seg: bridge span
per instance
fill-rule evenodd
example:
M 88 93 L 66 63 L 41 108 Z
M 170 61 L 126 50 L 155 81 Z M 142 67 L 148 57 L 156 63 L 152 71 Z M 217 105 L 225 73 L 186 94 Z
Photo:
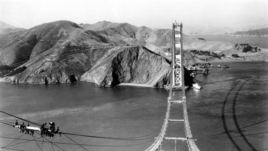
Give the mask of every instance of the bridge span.
M 170 150 L 177 151 L 199 151 L 195 141 L 196 141 L 193 137 L 190 126 L 187 109 L 187 99 L 185 93 L 184 74 L 183 63 L 184 65 L 183 46 L 183 27 L 182 23 L 178 24 L 179 23 L 172 23 L 172 41 L 173 48 L 171 53 L 172 55 L 172 59 L 171 70 L 172 68 L 170 79 L 170 84 L 168 87 L 169 91 L 169 95 L 167 99 L 167 108 L 164 121 L 161 130 L 159 134 L 155 139 L 155 141 L 144 151 L 157 151 L 155 150 L 164 151 Z M 169 133 L 175 131 L 178 133 Z

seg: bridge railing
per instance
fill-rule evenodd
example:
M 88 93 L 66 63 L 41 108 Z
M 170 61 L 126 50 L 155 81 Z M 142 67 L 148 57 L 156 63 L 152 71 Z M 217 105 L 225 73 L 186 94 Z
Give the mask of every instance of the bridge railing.
M 169 100 L 168 101 L 167 108 L 165 117 L 161 130 L 159 134 L 156 138 L 155 141 L 144 151 L 154 151 L 158 149 L 159 148 L 161 148 L 161 145 L 165 136 L 168 125 L 168 121 L 170 114 L 170 105 Z M 167 98 L 169 99 L 170 99 L 171 98 Z
M 184 96 L 183 100 L 184 98 L 183 109 L 184 120 L 185 130 L 185 134 L 187 138 L 187 144 L 189 151 L 199 151 L 199 149 L 196 144 L 195 142 L 195 138 L 194 140 L 192 135 L 190 126 L 189 121 L 187 109 L 186 99 Z

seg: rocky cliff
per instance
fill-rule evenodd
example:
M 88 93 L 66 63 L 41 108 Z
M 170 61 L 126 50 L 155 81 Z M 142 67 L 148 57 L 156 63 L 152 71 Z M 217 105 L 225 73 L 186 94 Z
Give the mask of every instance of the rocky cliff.
M 142 84 L 151 87 L 158 86 L 156 87 L 161 87 L 168 82 L 167 78 L 169 74 L 170 64 L 168 60 L 158 54 L 151 51 L 144 47 L 137 46 L 133 47 L 116 47 L 110 50 L 101 58 L 98 61 L 89 71 L 82 75 L 81 80 L 94 83 L 101 86 L 115 86 L 123 83 Z

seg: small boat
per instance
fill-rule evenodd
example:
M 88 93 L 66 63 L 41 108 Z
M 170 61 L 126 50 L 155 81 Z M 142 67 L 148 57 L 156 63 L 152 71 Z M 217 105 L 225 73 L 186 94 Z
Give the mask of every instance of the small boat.
M 200 89 L 202 88 L 200 84 L 196 83 L 195 83 L 191 86 L 195 89 L 201 90 Z

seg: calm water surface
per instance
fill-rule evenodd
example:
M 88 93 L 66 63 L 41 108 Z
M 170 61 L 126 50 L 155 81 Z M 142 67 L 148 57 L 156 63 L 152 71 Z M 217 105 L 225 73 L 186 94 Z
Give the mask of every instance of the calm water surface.
M 60 125 L 62 131 L 79 134 L 115 137 L 121 138 L 125 140 L 89 138 L 70 136 L 74 141 L 64 136 L 44 140 L 36 135 L 34 138 L 30 136 L 22 136 L 21 139 L 38 140 L 39 142 L 24 140 L 15 141 L 9 146 L 10 150 L 63 150 L 67 151 L 80 150 L 86 150 L 79 146 L 71 145 L 77 143 L 85 144 L 86 149 L 93 151 L 132 151 L 143 150 L 153 142 L 155 136 L 157 136 L 160 130 L 166 110 L 166 105 L 167 91 L 160 89 L 136 88 L 117 87 L 119 88 L 98 88 L 91 84 L 84 83 L 80 83 L 76 85 L 52 85 L 47 87 L 39 85 L 13 85 L 0 83 L 0 109 L 5 111 L 39 123 L 50 121 L 55 121 L 57 125 Z M 267 136 L 268 128 L 268 105 L 267 101 L 268 95 L 268 63 L 233 63 L 228 65 L 232 68 L 225 70 L 215 69 L 206 77 L 199 77 L 204 87 L 201 91 L 188 90 L 187 94 L 190 122 L 193 134 L 201 151 L 213 151 L 254 150 L 268 150 Z M 19 138 L 21 135 L 17 130 L 5 125 L 0 125 L 0 145 L 5 146 L 12 142 L 11 138 Z M 14 119 L 1 114 L 0 121 L 13 122 Z M 45 143 L 49 141 L 58 142 L 58 144 Z

